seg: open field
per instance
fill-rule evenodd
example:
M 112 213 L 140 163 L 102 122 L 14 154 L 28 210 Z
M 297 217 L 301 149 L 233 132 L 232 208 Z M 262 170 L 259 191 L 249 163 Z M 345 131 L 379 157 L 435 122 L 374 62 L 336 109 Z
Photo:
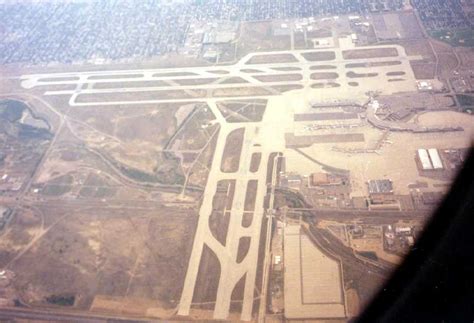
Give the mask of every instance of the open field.
M 337 66 L 333 65 L 314 65 L 310 67 L 310 70 L 323 70 L 330 69 L 328 70 L 337 69 Z
M 394 48 L 378 48 L 376 49 L 361 49 L 347 50 L 342 53 L 344 59 L 363 59 L 393 57 L 397 57 L 398 55 L 398 51 Z
M 256 55 L 251 58 L 246 64 L 259 64 L 278 63 L 290 63 L 297 62 L 297 59 L 291 54 L 268 54 L 264 55 Z
M 237 56 L 241 57 L 251 52 L 260 51 L 287 50 L 291 48 L 291 41 L 289 35 L 276 36 L 278 35 L 273 35 L 272 28 L 272 23 L 268 21 L 262 21 L 250 22 L 251 21 L 242 23 L 240 31 L 240 37 L 237 48 Z
M 474 47 L 474 36 L 472 30 L 466 29 L 456 29 L 452 30 L 448 30 L 432 31 L 431 36 L 447 43 L 454 47 L 459 46 L 470 47 Z
M 31 242 L 25 246 L 17 239 L 7 239 L 13 243 L 12 248 L 3 249 L 12 252 L 10 257 L 1 258 L 5 265 L 16 273 L 15 286 L 24 301 L 32 305 L 41 306 L 48 305 L 46 297 L 71 295 L 74 300 L 74 308 L 88 310 L 97 295 L 117 297 L 117 303 L 126 304 L 131 298 L 149 299 L 148 307 L 163 308 L 172 308 L 180 293 L 187 257 L 182 255 L 189 254 L 190 240 L 194 233 L 195 218 L 189 210 L 173 208 L 161 208 L 159 213 L 150 210 L 134 211 L 134 216 L 130 217 L 128 208 L 122 207 L 119 213 L 105 206 L 95 207 L 93 211 L 87 207 L 70 208 L 59 204 L 55 206 L 45 205 L 33 211 L 30 217 L 19 217 L 23 224 L 21 233 Z M 35 269 L 31 271 L 31 263 L 35 263 Z M 21 247 L 15 252 L 15 246 Z M 149 288 L 152 281 L 154 288 Z M 35 222 L 38 229 L 34 229 Z M 113 250 L 120 250 L 119 254 Z
M 285 262 L 286 266 L 285 275 L 285 317 L 288 319 L 304 319 L 343 318 L 346 316 L 345 309 L 345 304 L 343 292 L 342 273 L 338 260 L 333 258 L 319 250 L 304 233 L 300 233 L 300 226 L 288 226 L 285 230 Z
M 306 52 L 301 55 L 306 59 L 306 60 L 311 62 L 320 61 L 328 61 L 335 60 L 336 56 L 335 52 L 331 51 L 323 51 L 319 52 Z
M 327 82 L 323 83 L 319 82 L 318 83 L 314 83 L 310 86 L 315 89 L 330 88 L 336 88 L 341 86 L 341 84 L 334 82 Z M 348 84 L 350 85 L 350 81 Z
M 327 79 L 334 80 L 338 78 L 339 76 L 339 74 L 338 73 L 326 72 L 325 73 L 321 72 L 315 72 L 317 73 L 312 73 L 310 76 L 312 80 L 320 80 Z
M 300 74 L 280 74 L 276 75 L 266 75 L 254 76 L 254 78 L 260 81 L 265 82 L 273 82 L 294 81 L 298 81 L 302 80 L 302 75 Z
M 224 172 L 235 172 L 238 170 L 239 166 L 241 151 L 245 132 L 245 128 L 241 128 L 235 130 L 228 135 L 226 141 L 225 148 L 222 159 L 221 170 Z

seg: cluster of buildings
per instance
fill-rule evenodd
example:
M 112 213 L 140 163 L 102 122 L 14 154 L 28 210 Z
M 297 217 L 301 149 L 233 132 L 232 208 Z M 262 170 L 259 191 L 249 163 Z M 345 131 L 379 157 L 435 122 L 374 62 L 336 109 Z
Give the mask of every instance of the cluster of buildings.
M 189 44 L 185 44 L 189 30 L 195 22 L 214 22 L 218 24 L 217 32 L 211 33 L 204 31 L 202 41 L 212 45 L 232 38 L 232 27 L 226 35 L 221 29 L 223 21 L 234 21 L 291 18 L 352 13 L 362 13 L 377 10 L 392 10 L 402 8 L 401 1 L 373 0 L 313 1 L 267 0 L 263 1 L 233 0 L 214 0 L 168 1 L 153 0 L 135 1 L 118 0 L 116 1 L 74 1 L 4 2 L 0 7 L 0 64 L 19 63 L 42 64 L 58 62 L 83 64 L 87 62 L 97 64 L 105 63 L 110 60 L 127 62 L 139 58 L 147 58 L 180 51 L 184 46 L 192 51 L 193 39 Z M 211 45 L 207 50 L 212 57 L 213 49 Z
M 34 64 L 55 62 L 68 63 L 100 62 L 141 57 L 152 57 L 176 50 L 184 41 L 189 20 L 188 15 L 194 15 L 190 7 L 184 4 L 160 5 L 158 1 L 148 0 L 144 1 L 95 1 L 84 3 L 73 2 L 63 3 L 44 3 L 10 4 L 0 6 L 0 64 L 17 63 L 25 62 Z
M 384 11 L 397 10 L 403 8 L 403 0 L 339 0 L 341 1 L 325 0 L 316 1 L 308 0 L 293 1 L 291 0 L 223 0 L 227 3 L 242 8 L 244 20 L 256 20 L 273 19 L 290 18 L 339 14 L 358 13 L 364 13 Z M 202 1 L 202 2 L 211 3 L 219 2 L 219 0 Z
M 418 10 L 421 19 L 426 27 L 430 30 L 455 29 L 472 28 L 474 25 L 474 18 L 471 10 L 468 9 L 469 1 L 457 0 L 447 1 L 425 0 L 415 0 L 411 2 Z
M 189 56 L 200 57 L 213 62 L 217 61 L 222 52 L 222 46 L 226 46 L 235 40 L 237 36 L 239 27 L 239 23 L 235 21 L 216 21 L 208 22 L 203 20 L 192 22 L 188 27 L 184 44 L 179 51 L 181 54 Z
M 388 225 L 383 227 L 383 238 L 384 250 L 393 253 L 400 255 L 404 255 L 414 244 L 417 236 L 419 232 L 418 228 L 411 226 Z

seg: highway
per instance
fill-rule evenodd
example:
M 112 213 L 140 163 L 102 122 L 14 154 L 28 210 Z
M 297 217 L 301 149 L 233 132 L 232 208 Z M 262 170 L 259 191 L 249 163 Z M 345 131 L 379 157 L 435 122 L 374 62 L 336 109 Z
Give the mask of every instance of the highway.
M 261 291 L 259 313 L 258 317 L 258 321 L 262 323 L 265 322 L 265 318 L 267 306 L 268 277 L 271 263 L 272 263 L 271 245 L 273 218 L 275 212 L 274 207 L 275 193 L 275 189 L 277 185 L 277 177 L 278 164 L 280 160 L 281 156 L 276 156 L 273 161 L 273 170 L 269 204 L 267 211 L 267 226 L 266 231 L 265 250 L 265 254 L 263 264 L 262 290 Z
M 55 310 L 27 309 L 19 307 L 0 307 L 0 321 L 17 320 L 26 320 L 34 322 L 38 322 L 42 321 L 47 322 L 62 322 L 93 323 L 116 322 L 130 323 L 137 322 L 150 322 L 150 319 L 126 319 L 119 317 L 96 314 L 81 314 L 70 311 L 66 311 L 62 309 Z

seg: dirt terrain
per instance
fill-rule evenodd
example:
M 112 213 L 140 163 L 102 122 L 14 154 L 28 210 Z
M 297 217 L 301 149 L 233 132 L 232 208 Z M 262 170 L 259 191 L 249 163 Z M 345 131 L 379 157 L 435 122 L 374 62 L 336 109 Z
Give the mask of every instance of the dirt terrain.
M 58 204 L 54 206 L 47 204 L 27 215 L 17 218 L 24 224 L 14 240 L 9 239 L 20 251 L 15 258 L 2 256 L 2 262 L 16 274 L 15 286 L 22 300 L 31 304 L 48 305 L 47 298 L 53 296 L 74 296 L 74 307 L 88 310 L 97 295 L 109 295 L 125 301 L 129 298 L 138 298 L 156 300 L 165 308 L 173 307 L 179 296 L 187 260 L 190 249 L 196 218 L 192 210 L 161 207 L 159 214 L 151 209 L 138 211 L 131 208 L 121 207 L 119 212 L 106 206 L 96 207 L 74 207 Z M 35 224 L 42 224 L 40 229 L 34 229 Z M 35 263 L 35 269 L 31 270 L 31 263 Z M 21 247 L 28 240 L 28 245 Z M 33 244 L 41 236 L 41 240 Z
M 223 172 L 227 172 L 229 173 L 237 171 L 239 167 L 240 157 L 245 128 L 241 128 L 233 131 L 229 134 L 226 140 L 226 143 L 222 160 L 221 169 Z

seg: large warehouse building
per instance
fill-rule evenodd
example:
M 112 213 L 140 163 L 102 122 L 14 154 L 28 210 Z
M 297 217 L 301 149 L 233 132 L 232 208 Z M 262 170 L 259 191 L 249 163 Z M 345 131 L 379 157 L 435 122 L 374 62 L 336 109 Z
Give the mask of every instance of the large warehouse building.
M 431 170 L 433 169 L 433 165 L 432 165 L 427 151 L 425 150 L 427 149 L 418 149 L 418 157 L 421 163 L 423 171 L 424 170 Z
M 444 169 L 444 167 L 441 158 L 437 149 L 432 148 L 432 149 L 425 150 L 427 149 L 418 149 L 417 154 L 421 164 L 423 170 L 440 170 Z
M 428 152 L 434 169 L 442 169 L 444 168 L 439 154 L 437 149 L 429 149 Z

